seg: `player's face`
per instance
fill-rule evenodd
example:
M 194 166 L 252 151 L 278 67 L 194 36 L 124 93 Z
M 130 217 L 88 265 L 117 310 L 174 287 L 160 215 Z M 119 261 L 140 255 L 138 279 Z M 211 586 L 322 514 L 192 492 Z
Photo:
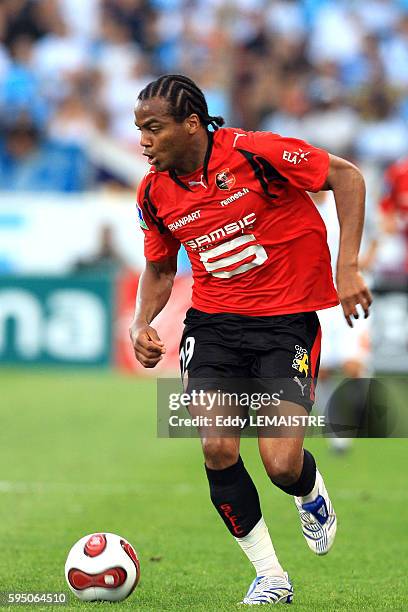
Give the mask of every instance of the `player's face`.
M 166 100 L 162 98 L 153 98 L 143 101 L 139 101 L 135 109 L 135 123 L 141 133 L 140 143 L 144 150 L 143 154 L 147 157 L 150 164 L 155 166 L 158 171 L 165 171 L 171 169 L 182 172 L 185 165 L 184 161 L 188 155 L 191 127 L 188 120 L 179 123 L 169 114 Z

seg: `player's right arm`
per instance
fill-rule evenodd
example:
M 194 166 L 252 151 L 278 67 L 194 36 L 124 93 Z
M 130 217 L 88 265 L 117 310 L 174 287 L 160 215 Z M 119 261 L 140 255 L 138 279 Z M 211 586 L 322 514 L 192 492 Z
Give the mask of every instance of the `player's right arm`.
M 155 173 L 149 172 L 140 183 L 137 196 L 139 221 L 144 234 L 144 249 L 146 260 L 146 266 L 139 280 L 138 290 L 136 300 L 135 314 L 129 330 L 131 340 L 137 360 L 146 368 L 154 368 L 165 353 L 165 347 L 157 332 L 150 324 L 154 319 L 164 308 L 171 294 L 173 284 L 177 269 L 177 255 L 180 244 L 171 234 L 158 215 L 154 197 L 159 198 L 152 184 L 152 177 Z
M 154 368 L 165 353 L 165 347 L 157 332 L 150 324 L 157 315 L 165 306 L 171 294 L 174 280 L 177 270 L 177 255 L 157 262 L 146 260 L 146 266 L 139 281 L 134 318 L 129 331 L 136 358 L 146 368 Z

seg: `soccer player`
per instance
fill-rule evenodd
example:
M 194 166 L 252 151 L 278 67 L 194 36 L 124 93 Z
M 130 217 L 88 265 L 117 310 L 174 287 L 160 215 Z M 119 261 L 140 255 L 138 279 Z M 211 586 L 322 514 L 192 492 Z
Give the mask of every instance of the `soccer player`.
M 341 306 L 317 312 L 322 330 L 322 338 L 319 373 L 319 382 L 315 404 L 320 412 L 327 410 L 328 399 L 333 399 L 333 393 L 339 383 L 336 373 L 348 379 L 358 380 L 372 375 L 371 341 L 370 319 L 359 320 L 353 329 L 347 326 L 343 316 Z M 332 262 L 332 273 L 335 274 L 335 266 L 338 256 L 339 237 L 340 233 L 333 193 L 329 191 L 321 191 L 312 197 L 325 224 L 327 233 L 327 240 Z M 350 422 L 347 416 L 350 409 L 357 414 L 361 412 L 362 394 L 354 393 L 354 397 L 350 399 L 347 406 L 343 405 L 339 406 L 340 412 L 332 415 L 339 432 L 328 439 L 330 448 L 336 452 L 343 453 L 351 446 L 352 438 L 345 437 L 350 427 Z M 369 287 L 372 282 L 371 270 L 374 264 L 378 245 L 378 233 L 373 212 L 371 210 L 371 215 L 367 215 L 360 249 L 359 266 L 364 273 L 366 282 Z M 366 387 L 362 381 L 361 390 Z M 342 432 L 340 425 L 345 425 Z
M 197 380 L 206 381 L 206 392 L 227 389 L 232 379 L 279 380 L 285 413 L 307 415 L 311 410 L 318 371 L 321 332 L 316 310 L 332 307 L 341 302 L 347 322 L 352 327 L 352 317 L 358 318 L 358 304 L 368 317 L 371 296 L 358 269 L 358 254 L 364 218 L 365 183 L 357 167 L 303 141 L 272 134 L 223 127 L 223 117 L 210 116 L 204 94 L 191 79 L 180 75 L 164 75 L 139 92 L 134 121 L 141 132 L 141 143 L 151 167 L 138 188 L 139 219 L 144 231 L 146 266 L 140 278 L 135 315 L 129 331 L 136 357 L 145 368 L 153 368 L 164 356 L 165 346 L 151 323 L 170 297 L 179 247 L 183 244 L 190 258 L 194 279 L 192 306 L 187 313 L 180 351 L 183 380 L 191 393 Z M 288 576 L 279 563 L 262 513 L 257 490 L 239 454 L 239 435 L 225 437 L 205 432 L 201 439 L 212 502 L 227 527 L 255 568 L 256 576 L 242 603 L 249 604 L 292 602 L 293 589 Z M 271 482 L 294 498 L 307 544 L 318 556 L 328 552 L 334 541 L 337 518 L 313 455 L 303 447 L 303 430 L 292 437 L 258 436 L 260 455 Z M 324 223 L 306 191 L 316 192 L 323 189 L 334 191 L 341 232 L 337 270 L 337 293 L 333 283 Z M 191 414 L 201 410 L 190 406 Z
M 404 158 L 390 165 L 385 172 L 385 192 L 380 204 L 380 210 L 384 229 L 387 234 L 401 235 L 404 246 L 404 252 L 402 264 L 403 273 L 408 276 L 408 158 Z

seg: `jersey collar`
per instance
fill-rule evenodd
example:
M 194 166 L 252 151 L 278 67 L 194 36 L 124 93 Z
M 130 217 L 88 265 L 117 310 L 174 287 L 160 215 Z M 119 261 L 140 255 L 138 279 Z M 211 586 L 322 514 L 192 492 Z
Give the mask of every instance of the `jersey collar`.
M 203 177 L 208 185 L 208 167 L 213 147 L 214 137 L 214 133 L 209 131 L 208 132 L 208 143 L 203 166 Z M 189 191 L 193 191 L 187 184 L 182 181 L 180 176 L 176 174 L 174 170 L 170 169 L 169 174 L 170 178 L 183 189 Z

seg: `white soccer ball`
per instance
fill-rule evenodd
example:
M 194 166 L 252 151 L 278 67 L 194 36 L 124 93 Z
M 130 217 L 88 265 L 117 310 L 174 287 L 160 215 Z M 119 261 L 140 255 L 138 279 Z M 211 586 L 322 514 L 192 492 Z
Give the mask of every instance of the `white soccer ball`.
M 140 578 L 140 564 L 135 550 L 123 537 L 110 533 L 96 533 L 85 536 L 75 543 L 68 555 L 65 566 L 65 575 L 69 588 L 80 599 L 86 601 L 104 600 L 109 601 L 120 601 L 129 596 L 135 588 Z

